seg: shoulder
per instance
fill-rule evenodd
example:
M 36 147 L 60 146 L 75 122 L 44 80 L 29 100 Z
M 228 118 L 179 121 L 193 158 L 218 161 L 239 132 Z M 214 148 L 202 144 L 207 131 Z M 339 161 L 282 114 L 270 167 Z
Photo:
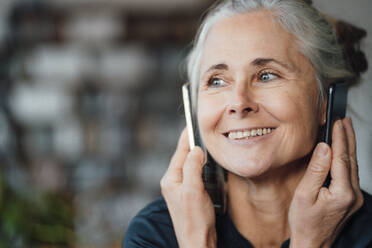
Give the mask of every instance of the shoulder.
M 362 207 L 353 215 L 340 234 L 335 246 L 333 247 L 347 247 L 360 248 L 369 247 L 369 245 L 372 245 L 372 196 L 366 192 L 362 191 L 364 198 L 364 203 Z
M 127 230 L 123 240 L 123 248 L 148 247 L 154 247 L 158 248 L 163 247 L 177 247 L 177 243 L 173 228 L 172 222 L 168 211 L 167 206 L 163 198 L 161 197 L 148 205 L 137 214 L 132 220 Z

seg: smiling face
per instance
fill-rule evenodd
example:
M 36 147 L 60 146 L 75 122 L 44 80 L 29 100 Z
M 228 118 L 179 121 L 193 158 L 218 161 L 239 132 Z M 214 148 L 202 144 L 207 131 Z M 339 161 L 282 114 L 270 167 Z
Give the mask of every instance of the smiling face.
M 318 92 L 314 68 L 306 57 L 299 52 L 295 38 L 279 25 L 271 13 L 266 11 L 259 11 L 250 13 L 239 14 L 216 23 L 209 32 L 204 45 L 203 56 L 200 66 L 200 77 L 197 112 L 200 130 L 205 146 L 218 163 L 229 171 L 243 177 L 252 178 L 263 174 L 274 168 L 284 166 L 305 156 L 311 151 L 316 140 L 321 118 L 320 108 L 318 102 Z

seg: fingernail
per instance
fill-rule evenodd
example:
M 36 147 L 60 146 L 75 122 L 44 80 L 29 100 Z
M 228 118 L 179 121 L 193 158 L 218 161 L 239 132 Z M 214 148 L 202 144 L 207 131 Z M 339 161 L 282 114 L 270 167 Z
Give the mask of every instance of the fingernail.
M 341 119 L 338 119 L 336 122 L 336 124 L 337 128 L 343 129 L 341 128 L 343 128 L 343 124 Z
M 328 145 L 324 143 L 319 143 L 317 149 L 317 151 L 316 151 L 319 156 L 326 156 L 328 153 Z
M 352 126 L 353 126 L 351 117 L 346 117 L 346 118 L 351 125 Z

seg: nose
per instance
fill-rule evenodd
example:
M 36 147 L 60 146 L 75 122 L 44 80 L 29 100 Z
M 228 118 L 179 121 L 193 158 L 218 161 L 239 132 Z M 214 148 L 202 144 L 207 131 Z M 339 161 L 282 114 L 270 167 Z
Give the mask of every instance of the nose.
M 245 92 L 244 94 L 238 92 L 232 96 L 232 100 L 230 104 L 228 105 L 226 109 L 227 113 L 228 116 L 240 118 L 247 116 L 249 114 L 255 113 L 259 110 L 259 106 L 258 103 L 253 100 L 252 96 L 251 96 Z

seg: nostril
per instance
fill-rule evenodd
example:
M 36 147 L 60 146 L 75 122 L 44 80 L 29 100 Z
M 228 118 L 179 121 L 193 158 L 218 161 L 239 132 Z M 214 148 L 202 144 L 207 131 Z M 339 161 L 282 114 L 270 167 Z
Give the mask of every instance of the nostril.
M 254 109 L 250 108 L 245 108 L 239 111 L 243 112 L 242 113 L 246 112 L 247 113 L 252 111 Z M 230 114 L 234 114 L 238 112 L 238 110 L 234 108 L 231 108 L 229 111 Z
M 246 108 L 242 111 L 246 112 L 250 112 L 254 110 L 251 108 Z
M 258 106 L 257 105 L 252 103 L 253 104 L 249 104 L 241 105 L 243 104 L 229 106 L 227 109 L 227 113 L 231 115 L 242 114 L 247 114 L 251 112 L 257 112 L 258 108 Z

